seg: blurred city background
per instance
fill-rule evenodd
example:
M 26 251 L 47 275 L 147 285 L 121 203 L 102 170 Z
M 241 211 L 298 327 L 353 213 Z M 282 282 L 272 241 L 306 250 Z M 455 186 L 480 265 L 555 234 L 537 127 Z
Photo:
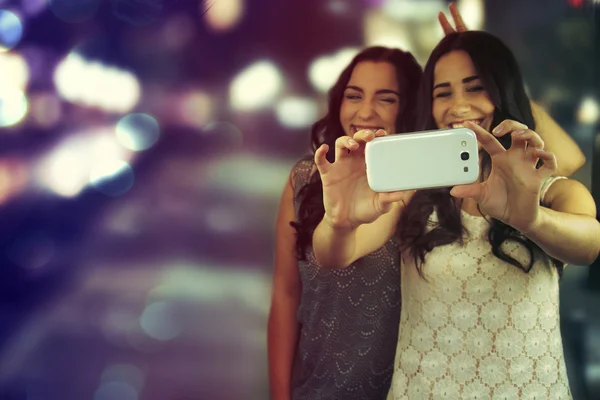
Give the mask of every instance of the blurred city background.
M 346 63 L 363 46 L 381 44 L 410 50 L 422 64 L 442 35 L 435 15 L 447 9 L 448 1 L 435 0 L 0 0 L 0 400 L 267 400 L 266 321 L 270 301 L 275 219 L 280 194 L 293 163 L 308 150 L 308 127 L 325 113 L 325 93 Z M 464 0 L 457 2 L 469 29 L 484 29 L 501 37 L 517 55 L 530 93 L 582 146 L 588 162 L 574 177 L 588 186 L 599 179 L 599 160 L 592 160 L 599 135 L 598 72 L 598 39 L 600 3 L 596 0 Z M 569 376 L 576 399 L 600 399 L 600 276 L 598 268 L 570 266 L 561 283 L 562 321 Z

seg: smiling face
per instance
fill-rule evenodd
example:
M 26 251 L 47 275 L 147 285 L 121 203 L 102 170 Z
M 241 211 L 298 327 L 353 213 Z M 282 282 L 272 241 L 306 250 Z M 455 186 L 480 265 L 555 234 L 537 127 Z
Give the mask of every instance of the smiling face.
M 439 59 L 434 70 L 433 102 L 432 113 L 438 128 L 442 129 L 464 127 L 464 121 L 471 121 L 476 123 L 489 131 L 492 123 L 495 108 L 469 56 L 465 51 L 456 50 L 446 54 Z
M 350 79 L 344 91 L 340 112 L 340 122 L 346 135 L 353 136 L 359 129 L 383 129 L 390 133 L 395 133 L 400 100 L 399 87 L 394 66 L 388 62 L 362 61 L 355 66 Z

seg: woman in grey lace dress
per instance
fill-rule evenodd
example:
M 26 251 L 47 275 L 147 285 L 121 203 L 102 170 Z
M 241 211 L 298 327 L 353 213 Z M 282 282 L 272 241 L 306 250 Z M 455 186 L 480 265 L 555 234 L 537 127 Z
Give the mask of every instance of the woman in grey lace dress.
M 282 197 L 276 231 L 277 239 L 273 299 L 269 321 L 269 357 L 272 398 L 277 400 L 324 399 L 384 399 L 390 386 L 397 337 L 392 333 L 397 331 L 400 313 L 399 251 L 394 239 L 342 270 L 323 269 L 316 263 L 312 249 L 312 232 L 324 215 L 322 185 L 311 156 L 295 164 Z M 328 114 L 314 125 L 312 131 L 312 144 L 314 149 L 324 143 L 332 145 L 339 136 L 350 136 L 360 129 L 381 128 L 391 132 L 405 132 L 412 129 L 414 96 L 421 79 L 421 68 L 410 54 L 394 49 L 371 47 L 360 52 L 344 71 L 330 92 Z

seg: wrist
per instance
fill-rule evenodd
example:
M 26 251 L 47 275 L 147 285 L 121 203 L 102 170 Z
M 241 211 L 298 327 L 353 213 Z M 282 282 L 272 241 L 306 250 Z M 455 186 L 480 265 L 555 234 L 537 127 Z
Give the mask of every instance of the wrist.
M 323 217 L 322 221 L 326 226 L 329 229 L 337 233 L 349 233 L 355 230 L 357 227 L 353 225 L 350 221 L 341 219 L 337 217 L 329 215 L 330 214 L 325 213 Z
M 547 216 L 547 214 L 542 207 L 540 207 L 534 219 L 526 226 L 518 230 L 522 233 L 522 234 L 530 238 L 536 237 L 540 231 L 544 229 L 543 227 Z

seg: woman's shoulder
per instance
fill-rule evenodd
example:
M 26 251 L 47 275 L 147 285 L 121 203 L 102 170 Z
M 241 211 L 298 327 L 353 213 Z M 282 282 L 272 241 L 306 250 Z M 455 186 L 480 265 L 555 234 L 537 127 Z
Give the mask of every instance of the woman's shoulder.
M 563 177 L 557 177 L 553 179 L 549 179 L 550 184 L 543 186 L 541 192 L 541 205 L 557 211 L 583 215 L 587 215 L 596 218 L 596 205 L 594 199 L 589 190 L 584 184 L 576 180 Z

